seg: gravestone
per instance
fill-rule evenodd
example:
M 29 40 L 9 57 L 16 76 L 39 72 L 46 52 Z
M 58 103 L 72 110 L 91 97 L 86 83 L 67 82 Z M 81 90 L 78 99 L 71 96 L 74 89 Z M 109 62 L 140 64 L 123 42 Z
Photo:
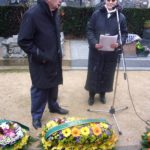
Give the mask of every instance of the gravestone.
M 18 46 L 17 41 L 18 35 L 13 35 L 13 36 L 9 38 L 2 41 L 2 48 L 3 54 L 2 52 L 3 58 L 23 58 L 27 56 L 25 52 L 24 54 L 24 51 Z
M 150 49 L 150 29 L 144 29 L 143 32 L 143 38 L 141 42 L 145 47 Z
M 3 58 L 22 58 L 27 57 L 27 54 L 21 49 L 17 43 L 18 35 L 13 35 L 13 36 L 7 39 L 6 39 L 1 42 L 2 48 L 2 54 Z M 62 54 L 65 55 L 64 52 L 64 33 L 62 32 L 59 34 L 61 35 L 61 39 L 59 40 L 61 40 L 61 44 Z

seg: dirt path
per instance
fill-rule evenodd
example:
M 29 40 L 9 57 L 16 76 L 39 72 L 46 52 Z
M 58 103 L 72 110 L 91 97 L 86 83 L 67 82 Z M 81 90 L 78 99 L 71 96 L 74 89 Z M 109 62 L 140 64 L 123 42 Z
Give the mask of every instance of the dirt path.
M 30 107 L 30 88 L 31 84 L 30 80 L 30 76 L 28 72 L 8 72 L 6 73 L 0 73 L 0 118 L 5 119 L 15 120 L 20 122 L 30 127 L 30 132 L 32 136 L 37 137 L 40 132 L 40 130 L 37 131 L 33 129 L 31 122 Z M 98 100 L 98 96 L 96 97 L 96 101 L 93 106 L 89 107 L 87 103 L 88 95 L 87 91 L 84 90 L 84 86 L 86 78 L 86 71 L 64 71 L 64 86 L 60 85 L 60 90 L 59 97 L 61 106 L 62 106 L 70 110 L 69 116 L 77 116 L 94 118 L 98 118 L 98 117 L 107 119 L 109 123 L 113 124 L 113 127 L 116 131 L 116 125 L 114 122 L 113 118 L 109 115 L 100 112 L 96 113 L 88 112 L 87 110 L 88 108 L 95 109 L 102 109 L 109 110 L 111 105 L 112 105 L 113 93 L 106 94 L 107 102 L 105 105 L 101 104 Z M 124 135 L 119 136 L 118 146 L 140 145 L 141 134 L 145 131 L 146 126 L 143 122 L 138 119 L 133 110 L 132 104 L 128 94 L 127 83 L 123 78 L 123 72 L 120 72 L 118 82 L 116 99 L 115 103 L 115 107 L 120 106 L 128 106 L 129 109 L 117 114 L 116 115 L 119 125 Z M 130 85 L 130 89 L 133 97 L 134 103 L 136 107 L 139 114 L 146 120 L 150 119 L 150 72 L 144 71 L 129 71 L 128 76 Z M 42 120 L 42 124 L 46 123 L 50 118 L 57 117 L 61 117 L 61 115 L 53 114 L 49 113 L 48 109 L 46 109 Z

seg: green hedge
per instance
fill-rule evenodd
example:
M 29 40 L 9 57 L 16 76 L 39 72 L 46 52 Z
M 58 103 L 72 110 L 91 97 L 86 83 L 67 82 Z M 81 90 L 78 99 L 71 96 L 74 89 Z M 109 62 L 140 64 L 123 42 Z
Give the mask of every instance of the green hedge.
M 144 23 L 146 20 L 150 20 L 150 9 L 140 9 L 135 8 L 131 9 L 124 9 L 123 12 L 126 17 L 128 26 L 128 30 L 130 33 L 134 33 L 140 35 L 141 37 L 143 32 L 144 26 L 143 28 Z
M 85 35 L 86 29 L 86 25 L 89 18 L 92 14 L 94 9 L 92 8 L 82 8 L 68 7 L 64 7 L 62 11 L 63 11 L 64 15 L 60 18 L 62 18 L 62 27 L 65 35 L 71 35 L 76 37 L 77 36 L 81 37 Z
M 67 35 L 71 35 L 78 36 L 80 37 L 85 36 L 86 32 L 86 26 L 87 22 L 89 19 L 91 15 L 94 10 L 93 8 L 78 8 L 66 7 L 62 9 L 64 15 L 62 16 L 62 20 L 63 30 L 66 36 Z M 143 30 L 143 25 L 145 20 L 150 20 L 150 9 L 141 9 L 133 8 L 123 9 L 123 13 L 126 17 L 127 18 L 128 30 L 130 33 L 134 33 L 139 35 L 142 36 Z
M 87 22 L 92 14 L 94 10 L 94 8 L 81 8 L 67 7 L 63 7 L 60 12 L 61 17 L 62 29 L 63 30 L 65 35 L 67 36 L 76 37 L 85 37 L 86 33 L 86 26 Z M 21 20 L 23 14 L 27 7 L 19 6 L 1 6 L 0 9 L 0 36 L 4 37 L 8 37 L 18 33 Z M 129 8 L 128 9 L 124 9 L 123 12 L 125 15 L 127 19 L 128 26 L 128 30 L 130 33 L 134 33 L 139 35 L 142 36 L 143 30 L 143 25 L 145 20 L 150 20 L 150 9 L 138 9 L 132 8 L 134 9 Z
M 21 18 L 24 12 L 27 8 L 28 7 L 18 6 L 1 6 L 0 9 L 0 36 L 3 37 L 7 37 L 17 34 L 19 29 Z

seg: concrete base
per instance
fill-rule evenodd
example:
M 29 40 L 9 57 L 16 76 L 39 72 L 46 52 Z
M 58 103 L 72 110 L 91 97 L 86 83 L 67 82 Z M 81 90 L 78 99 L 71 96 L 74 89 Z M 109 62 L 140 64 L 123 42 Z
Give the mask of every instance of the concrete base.
M 71 47 L 70 45 L 71 51 L 71 67 L 74 68 L 87 68 L 88 62 L 88 54 L 89 52 L 88 45 L 87 41 L 79 40 L 71 40 L 70 42 L 69 40 Z M 134 44 L 130 45 L 127 45 L 125 48 L 125 53 L 124 58 L 125 56 L 126 69 L 129 70 L 150 70 L 150 56 L 146 57 L 137 57 L 135 50 Z M 122 58 L 120 64 L 120 68 L 121 70 L 124 66 L 123 63 L 123 59 Z
M 86 40 L 65 40 L 64 42 L 64 46 L 63 63 L 63 67 L 69 67 L 72 69 L 87 69 L 88 61 L 88 50 L 89 52 L 88 44 Z M 134 44 L 129 46 L 129 45 L 125 47 L 125 57 L 126 69 L 129 70 L 150 70 L 150 55 L 146 57 L 137 57 L 135 53 Z M 28 62 L 27 58 L 2 58 L 2 55 L 0 58 L 0 67 L 3 68 L 6 66 L 10 66 L 8 67 L 15 66 L 28 66 Z M 120 69 L 124 69 L 123 59 L 121 59 L 120 65 Z M 129 47 L 130 49 L 130 50 L 128 49 Z M 132 49 L 133 47 L 133 51 Z

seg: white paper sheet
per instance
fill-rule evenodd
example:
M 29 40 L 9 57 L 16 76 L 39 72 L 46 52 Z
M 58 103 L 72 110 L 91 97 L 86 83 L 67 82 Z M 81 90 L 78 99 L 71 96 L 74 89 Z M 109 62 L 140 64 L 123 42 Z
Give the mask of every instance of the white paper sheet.
M 111 48 L 111 44 L 118 42 L 117 41 L 117 39 L 118 35 L 111 36 L 107 35 L 100 35 L 100 36 L 99 40 L 100 38 L 99 42 L 102 46 L 103 44 L 103 48 L 102 48 L 98 50 L 107 51 L 114 51 L 114 48 Z

